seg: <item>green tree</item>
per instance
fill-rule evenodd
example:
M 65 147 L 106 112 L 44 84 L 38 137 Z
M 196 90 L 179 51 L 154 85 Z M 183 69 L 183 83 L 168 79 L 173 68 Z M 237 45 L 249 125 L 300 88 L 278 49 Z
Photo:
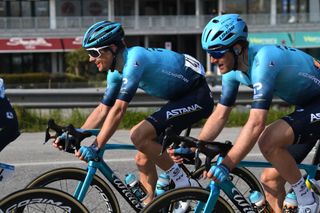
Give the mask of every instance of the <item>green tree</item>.
M 65 58 L 66 58 L 67 69 L 65 70 L 69 73 L 74 74 L 77 76 L 85 76 L 86 72 L 89 68 L 89 58 L 87 53 L 85 49 L 83 48 L 78 49 L 78 50 L 67 53 Z

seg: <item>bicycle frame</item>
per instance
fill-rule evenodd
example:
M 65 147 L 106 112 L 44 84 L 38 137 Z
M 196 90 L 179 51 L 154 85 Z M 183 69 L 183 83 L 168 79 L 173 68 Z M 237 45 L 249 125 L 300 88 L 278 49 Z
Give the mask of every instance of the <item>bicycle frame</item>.
M 103 175 L 115 188 L 121 195 L 130 205 L 135 211 L 139 211 L 144 207 L 140 201 L 123 182 L 114 172 L 104 161 L 102 158 L 99 162 L 91 161 L 88 162 L 87 170 L 87 174 L 83 182 L 79 182 L 77 187 L 73 195 L 78 201 L 82 202 L 84 199 L 90 185 L 97 170 L 99 170 Z M 107 143 L 103 151 L 102 156 L 105 150 L 117 149 L 132 150 L 136 150 L 135 145 L 121 144 L 109 144 Z M 100 132 L 97 130 L 85 130 L 90 132 L 95 136 Z
M 211 180 L 209 187 L 210 187 L 210 194 L 208 199 L 206 203 L 199 203 L 196 208 L 195 212 L 200 212 L 204 209 L 203 213 L 208 213 L 213 211 L 215 205 L 218 198 L 220 194 L 220 190 L 222 190 L 233 203 L 241 213 L 256 213 L 253 209 L 251 204 L 234 185 L 231 180 L 227 180 L 219 184 Z M 236 167 L 244 167 L 265 168 L 271 168 L 273 167 L 271 163 L 259 161 L 241 161 Z M 312 164 L 297 164 L 298 168 L 305 171 L 307 175 L 307 179 L 311 179 L 315 178 L 316 173 L 319 166 L 319 164 L 314 165 Z M 217 164 L 223 160 L 223 156 L 218 156 Z

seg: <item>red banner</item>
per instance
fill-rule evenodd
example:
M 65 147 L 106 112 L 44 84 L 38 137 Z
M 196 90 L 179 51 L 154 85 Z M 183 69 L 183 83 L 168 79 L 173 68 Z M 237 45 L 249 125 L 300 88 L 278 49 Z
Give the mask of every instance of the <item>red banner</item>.
M 81 48 L 82 46 L 82 38 L 84 37 L 80 36 L 79 37 L 69 38 L 63 38 L 62 40 L 64 51 L 66 51 L 66 52 Z
M 57 38 L 44 38 L 40 37 L 34 38 L 30 38 L 12 37 L 14 38 L 6 39 L 0 39 L 0 52 L 4 53 L 27 52 L 64 52 L 61 39 Z

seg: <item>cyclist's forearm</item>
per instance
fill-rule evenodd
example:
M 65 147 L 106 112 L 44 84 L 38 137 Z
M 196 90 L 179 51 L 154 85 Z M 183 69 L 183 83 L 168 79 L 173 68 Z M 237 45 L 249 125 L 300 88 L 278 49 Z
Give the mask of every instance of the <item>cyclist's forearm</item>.
M 216 109 L 215 110 L 208 119 L 200 133 L 198 138 L 201 140 L 208 141 L 213 141 L 220 133 L 224 127 L 226 122 L 227 122 L 229 115 L 231 111 L 231 107 L 227 107 L 220 104 L 218 104 Z
M 99 148 L 103 148 L 107 141 L 110 139 L 117 129 L 126 111 L 128 104 L 127 102 L 117 100 L 115 105 L 112 107 L 105 120 L 99 134 L 96 139 L 96 142 Z
M 96 107 L 88 117 L 84 124 L 83 124 L 81 128 L 86 129 L 100 128 L 102 125 L 105 119 L 109 112 L 111 107 L 101 104 L 100 105 Z
M 249 120 L 242 129 L 240 133 L 240 134 L 235 142 L 233 147 L 229 152 L 222 163 L 225 165 L 230 169 L 234 168 L 251 150 L 255 144 L 263 130 L 265 126 L 264 121 L 256 122 L 256 120 L 250 120 L 249 118 Z

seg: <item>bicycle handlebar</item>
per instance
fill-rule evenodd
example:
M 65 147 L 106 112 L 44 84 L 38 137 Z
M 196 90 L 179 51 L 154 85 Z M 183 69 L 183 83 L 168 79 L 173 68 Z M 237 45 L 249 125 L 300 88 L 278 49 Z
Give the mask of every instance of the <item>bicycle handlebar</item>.
M 82 140 L 86 138 L 91 136 L 92 134 L 91 132 L 87 131 L 80 132 L 76 130 L 76 129 L 71 123 L 67 126 L 63 126 L 57 125 L 53 119 L 48 119 L 48 124 L 45 135 L 45 141 L 44 143 L 48 142 L 51 139 L 55 139 L 60 136 L 64 133 L 66 133 L 66 137 L 64 146 L 64 150 L 67 152 L 74 153 L 74 151 L 80 149 L 80 144 Z M 56 131 L 54 135 L 50 134 L 50 130 Z M 70 136 L 74 136 L 71 140 Z
M 173 148 L 177 147 L 182 144 L 187 147 L 192 148 L 196 148 L 195 163 L 196 169 L 200 166 L 201 162 L 200 158 L 199 157 L 199 153 L 203 153 L 206 157 L 205 164 L 206 170 L 210 169 L 212 159 L 217 155 L 221 154 L 219 155 L 225 156 L 232 147 L 233 146 L 230 141 L 227 141 L 223 143 L 221 142 L 215 142 L 202 141 L 192 137 L 188 136 L 181 136 L 177 135 L 173 128 L 174 127 L 168 127 L 165 131 L 162 143 L 162 149 L 160 154 L 161 154 L 172 144 Z

